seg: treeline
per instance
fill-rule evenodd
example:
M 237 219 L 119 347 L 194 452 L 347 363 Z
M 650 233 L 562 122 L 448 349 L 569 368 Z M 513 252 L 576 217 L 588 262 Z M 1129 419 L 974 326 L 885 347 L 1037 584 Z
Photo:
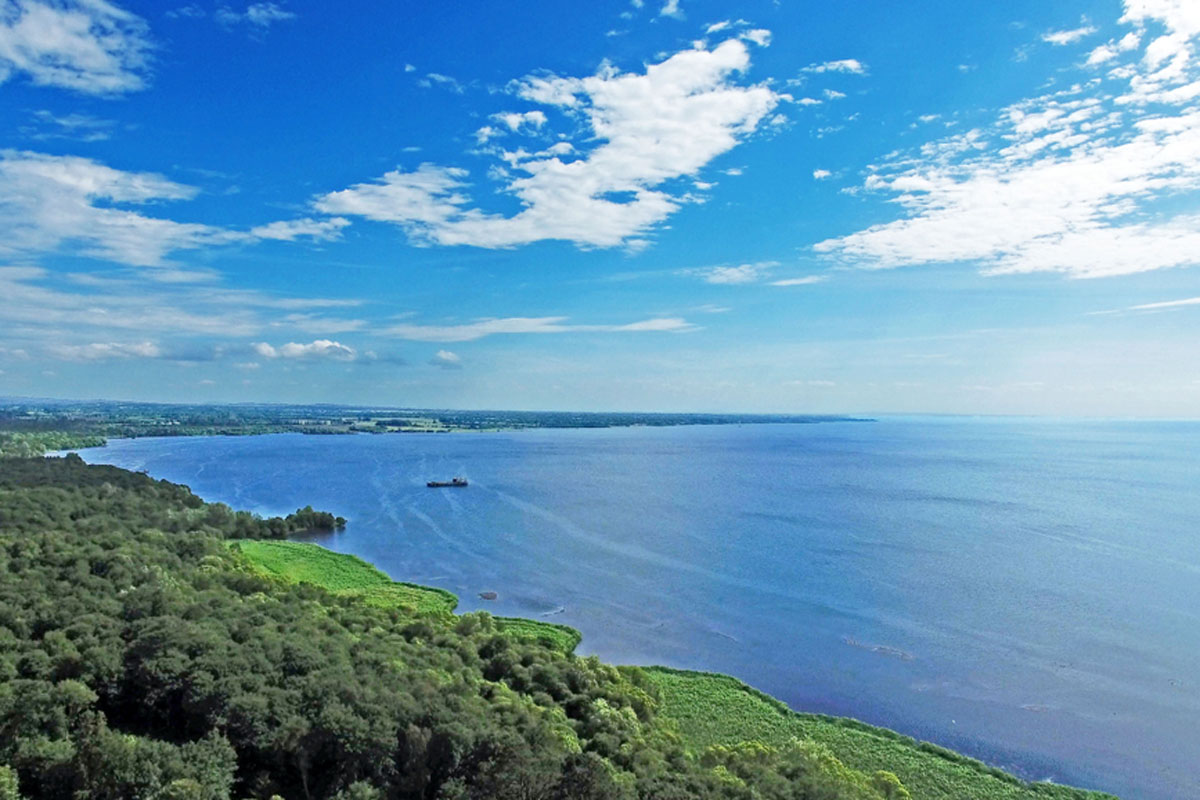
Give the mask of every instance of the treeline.
M 323 511 L 316 511 L 309 505 L 282 518 L 270 518 L 264 521 L 271 534 L 268 538 L 283 538 L 294 533 L 310 531 L 332 531 L 344 529 L 346 524 L 345 518 Z
M 85 402 L 18 400 L 0 401 L 0 432 L 24 433 L 59 432 L 115 438 L 160 436 L 241 435 L 294 432 L 316 434 L 380 433 L 395 430 L 465 431 L 546 428 L 585 428 L 776 423 L 808 423 L 851 420 L 838 416 L 659 413 L 411 409 L 317 405 L 194 405 L 89 401 Z
M 48 452 L 104 446 L 107 442 L 103 435 L 93 433 L 56 431 L 0 431 L 0 458 L 30 458 L 43 455 Z
M 688 755 L 671 725 L 657 716 L 658 690 L 638 668 L 617 668 L 502 634 L 487 613 L 435 617 L 337 597 L 309 584 L 285 584 L 256 573 L 224 539 L 276 535 L 269 521 L 202 501 L 183 486 L 71 457 L 0 462 L 0 798 L 144 798 L 148 800 L 224 800 L 228 798 L 379 799 L 612 800 L 695 798 L 863 800 L 908 797 L 894 775 L 851 771 L 820 745 L 797 741 L 776 748 L 754 743 Z M 304 525 L 326 518 L 308 507 L 291 516 Z

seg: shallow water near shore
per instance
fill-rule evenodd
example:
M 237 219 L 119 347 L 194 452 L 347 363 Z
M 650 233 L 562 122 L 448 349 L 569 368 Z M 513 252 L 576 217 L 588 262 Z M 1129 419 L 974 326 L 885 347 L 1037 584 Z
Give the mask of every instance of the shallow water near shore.
M 1200 491 L 1200 422 L 1066 422 L 1012 419 L 893 418 L 871 423 L 547 430 L 495 434 L 223 437 L 121 440 L 81 453 L 88 462 L 114 464 L 189 485 L 204 498 L 271 515 L 309 504 L 349 518 L 347 530 L 312 540 L 370 561 L 395 578 L 445 588 L 460 596 L 460 612 L 478 609 L 569 624 L 584 632 L 580 651 L 619 663 L 650 663 L 730 673 L 802 710 L 852 716 L 965 752 L 1028 777 L 1108 790 L 1130 800 L 1200 797 Z M 469 478 L 468 488 L 427 489 L 427 479 Z

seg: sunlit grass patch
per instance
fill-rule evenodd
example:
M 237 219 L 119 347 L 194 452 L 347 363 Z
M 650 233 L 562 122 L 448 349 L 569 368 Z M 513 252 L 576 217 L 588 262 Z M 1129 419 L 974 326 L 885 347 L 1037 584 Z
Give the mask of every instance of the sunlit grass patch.
M 1111 800 L 1111 795 L 1045 783 L 1027 783 L 1003 771 L 957 753 L 851 719 L 794 712 L 779 701 L 727 675 L 649 667 L 644 671 L 663 696 L 658 715 L 674 722 L 689 749 L 698 754 L 711 746 L 753 741 L 779 746 L 794 738 L 814 740 L 828 746 L 846 766 L 866 772 L 885 770 L 895 773 L 916 799 L 940 800 Z
M 258 571 L 289 581 L 311 583 L 339 595 L 360 597 L 366 604 L 387 608 L 402 608 L 416 613 L 450 614 L 456 607 L 459 599 L 452 593 L 442 589 L 395 581 L 371 564 L 355 556 L 335 552 L 311 543 L 267 540 L 237 540 L 236 547 Z M 581 640 L 581 633 L 567 626 L 521 618 L 497 617 L 495 621 L 502 632 L 515 638 L 542 643 L 567 653 L 571 653 Z
M 301 542 L 258 540 L 238 540 L 235 544 L 242 554 L 260 571 L 289 581 L 315 584 L 335 594 L 359 596 L 371 606 L 408 608 L 417 613 L 451 613 L 457 605 L 459 599 L 452 593 L 441 589 L 391 581 L 390 577 L 372 565 L 356 556 L 334 552 L 314 544 Z

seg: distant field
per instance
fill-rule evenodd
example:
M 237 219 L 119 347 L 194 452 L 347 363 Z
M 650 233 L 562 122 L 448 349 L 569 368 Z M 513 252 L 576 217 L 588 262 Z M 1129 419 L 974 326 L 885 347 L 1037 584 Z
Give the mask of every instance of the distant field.
M 291 582 L 303 582 L 318 585 L 335 594 L 360 597 L 366 603 L 377 606 L 407 608 L 416 613 L 451 614 L 457 606 L 458 598 L 452 593 L 441 589 L 394 581 L 371 564 L 355 556 L 333 552 L 317 545 L 303 542 L 264 540 L 237 540 L 234 544 L 256 569 Z M 495 617 L 502 631 L 516 638 L 543 642 L 569 653 L 580 643 L 581 633 L 567 626 L 519 618 Z
M 659 715 L 673 721 L 690 750 L 700 752 L 711 745 L 758 741 L 768 744 L 783 744 L 792 738 L 811 739 L 826 744 L 845 765 L 863 771 L 887 770 L 896 774 L 917 800 L 1116 800 L 1110 795 L 1046 783 L 1025 783 L 1007 773 L 948 750 L 849 719 L 793 712 L 784 704 L 728 676 L 651 667 L 644 670 L 661 692 L 663 700 Z

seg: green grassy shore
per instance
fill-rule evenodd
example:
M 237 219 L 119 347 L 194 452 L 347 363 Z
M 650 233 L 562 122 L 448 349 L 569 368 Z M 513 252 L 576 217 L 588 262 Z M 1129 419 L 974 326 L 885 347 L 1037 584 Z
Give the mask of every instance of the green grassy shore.
M 258 572 L 292 583 L 304 582 L 318 585 L 334 594 L 359 597 L 367 604 L 385 608 L 398 607 L 411 612 L 450 616 L 458 605 L 458 597 L 447 590 L 394 581 L 371 564 L 353 555 L 337 553 L 311 543 L 267 540 L 234 540 L 229 544 L 241 553 Z M 581 641 L 580 632 L 567 626 L 520 618 L 495 617 L 496 621 L 505 633 L 516 638 L 540 642 L 570 654 Z
M 698 755 L 715 746 L 733 747 L 751 742 L 780 747 L 793 739 L 810 740 L 825 745 L 847 766 L 868 773 L 884 769 L 896 774 L 915 800 L 1116 800 L 1111 795 L 1043 782 L 1026 782 L 999 769 L 941 747 L 851 719 L 801 713 L 727 675 L 678 670 L 661 667 L 645 667 L 641 669 L 662 695 L 658 713 L 672 723 L 687 749 Z M 263 540 L 237 540 L 231 543 L 255 570 L 287 582 L 314 583 L 335 594 L 359 597 L 368 604 L 442 615 L 452 615 L 459 598 L 445 590 L 394 581 L 372 565 L 354 556 L 336 553 L 311 543 Z M 582 637 L 574 628 L 534 620 L 496 617 L 505 633 L 522 639 L 539 641 L 571 654 Z

